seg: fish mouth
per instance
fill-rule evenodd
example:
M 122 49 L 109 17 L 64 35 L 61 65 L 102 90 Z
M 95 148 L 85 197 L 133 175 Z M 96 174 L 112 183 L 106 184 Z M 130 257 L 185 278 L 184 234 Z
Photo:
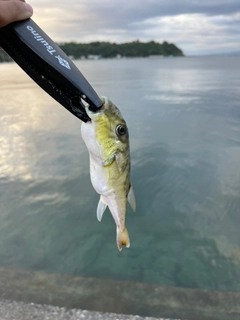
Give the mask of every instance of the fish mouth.
M 87 105 L 85 106 L 85 110 L 89 119 L 88 118 L 88 122 L 95 120 L 93 119 L 94 115 L 95 115 L 103 111 L 104 111 L 105 107 L 105 105 L 107 98 L 103 96 L 103 97 L 100 98 L 103 104 L 98 108 L 97 109 L 93 108 L 92 107 L 91 105 Z
M 105 103 L 107 98 L 105 96 L 101 96 L 100 99 L 102 102 L 104 106 Z
M 98 113 L 98 112 L 103 110 L 104 109 L 104 105 L 103 105 L 96 109 L 97 108 L 93 108 L 90 104 L 89 106 L 84 109 L 88 109 L 92 114 Z

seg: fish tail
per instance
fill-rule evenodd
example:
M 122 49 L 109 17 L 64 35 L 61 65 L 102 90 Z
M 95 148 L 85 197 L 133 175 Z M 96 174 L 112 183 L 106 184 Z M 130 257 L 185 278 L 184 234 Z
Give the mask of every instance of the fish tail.
M 127 247 L 128 249 L 130 246 L 130 242 L 128 232 L 126 228 L 125 227 L 123 231 L 120 230 L 120 228 L 117 228 L 117 236 L 116 243 L 117 241 L 117 246 L 120 252 L 122 249 L 122 247 L 123 245 Z

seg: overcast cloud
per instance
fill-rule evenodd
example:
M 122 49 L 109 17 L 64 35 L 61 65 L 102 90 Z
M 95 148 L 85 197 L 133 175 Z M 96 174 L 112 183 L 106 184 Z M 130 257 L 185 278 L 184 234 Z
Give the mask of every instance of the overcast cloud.
M 154 40 L 160 42 L 166 41 L 174 43 L 182 49 L 186 55 L 209 54 L 219 53 L 240 52 L 240 0 L 183 0 L 179 1 L 169 0 L 97 0 L 39 0 L 29 1 L 34 8 L 34 14 L 33 18 L 52 39 L 58 42 L 77 41 L 77 42 L 106 41 L 121 43 L 135 40 L 146 41 Z

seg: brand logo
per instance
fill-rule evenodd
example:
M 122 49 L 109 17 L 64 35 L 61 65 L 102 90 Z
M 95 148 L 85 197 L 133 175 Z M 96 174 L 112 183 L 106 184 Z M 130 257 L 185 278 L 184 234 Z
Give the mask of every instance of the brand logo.
M 56 50 L 54 50 L 54 48 L 50 45 L 49 44 L 40 34 L 39 36 L 39 33 L 30 26 L 25 27 L 31 32 L 36 40 L 37 41 L 41 43 L 45 46 L 47 51 L 48 51 L 52 56 L 54 52 L 56 52 Z
M 68 61 L 67 61 L 64 59 L 60 57 L 60 55 L 54 57 L 57 58 L 60 64 L 68 69 L 71 69 L 70 65 L 69 65 Z

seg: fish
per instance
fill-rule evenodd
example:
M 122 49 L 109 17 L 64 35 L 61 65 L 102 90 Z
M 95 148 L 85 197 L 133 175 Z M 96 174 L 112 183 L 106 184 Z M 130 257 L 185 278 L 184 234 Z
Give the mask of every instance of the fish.
M 101 221 L 104 212 L 108 206 L 116 225 L 116 243 L 120 252 L 123 245 L 130 248 L 130 241 L 127 229 L 125 225 L 127 202 L 128 201 L 134 212 L 136 209 L 136 201 L 132 185 L 130 181 L 130 159 L 129 132 L 126 123 L 121 114 L 119 109 L 104 95 L 101 99 L 103 106 L 96 112 L 92 112 L 88 106 L 86 106 L 86 111 L 91 120 L 81 125 L 81 134 L 89 153 L 90 163 L 90 176 L 92 185 L 95 190 L 100 196 L 99 202 L 97 208 L 97 219 Z

